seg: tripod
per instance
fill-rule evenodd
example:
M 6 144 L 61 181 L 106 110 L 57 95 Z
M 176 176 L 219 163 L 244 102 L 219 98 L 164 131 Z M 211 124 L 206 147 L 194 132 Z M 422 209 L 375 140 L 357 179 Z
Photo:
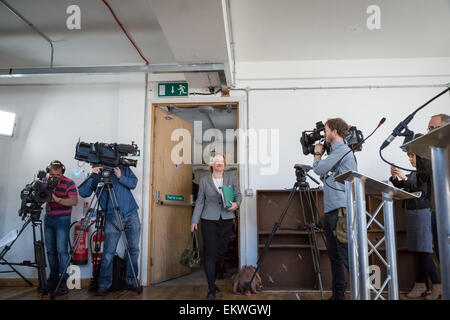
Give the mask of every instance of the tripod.
M 96 219 L 87 226 L 86 230 L 89 230 L 95 223 L 95 231 L 91 235 L 89 239 L 89 247 L 92 253 L 92 263 L 93 269 L 92 274 L 93 276 L 89 285 L 88 291 L 92 292 L 97 290 L 98 286 L 98 280 L 100 273 L 101 258 L 102 244 L 102 238 L 104 237 L 105 231 L 106 213 L 109 200 L 107 198 L 106 210 L 100 210 L 98 201 L 96 208 L 89 208 L 89 210 L 96 213 Z M 87 218 L 87 216 L 82 218 L 79 222 L 72 222 L 71 227 L 77 223 L 83 224 L 83 220 Z M 70 242 L 70 238 L 69 241 L 70 250 L 76 251 Z M 92 248 L 91 243 L 94 242 L 94 248 Z
M 14 266 L 23 266 L 37 268 L 38 272 L 39 290 L 42 294 L 42 299 L 47 299 L 49 293 L 46 276 L 46 270 L 45 249 L 43 239 L 42 221 L 40 219 L 40 215 L 42 208 L 37 206 L 25 209 L 19 214 L 23 215 L 23 220 L 28 213 L 29 215 L 27 219 L 11 244 L 5 246 L 0 253 L 0 265 L 7 265 L 14 271 L 2 271 L 1 273 L 16 272 L 30 287 L 34 285 L 22 275 Z M 33 242 L 35 258 L 35 262 L 28 261 L 24 261 L 21 263 L 9 263 L 4 257 L 27 227 L 31 223 L 33 231 Z M 39 233 L 39 240 L 37 236 Z
M 296 171 L 296 177 L 297 179 L 288 197 L 288 199 L 283 209 L 279 218 L 274 224 L 272 231 L 257 262 L 257 266 L 249 282 L 246 283 L 246 291 L 250 291 L 252 283 L 257 273 L 260 269 L 275 234 L 279 230 L 287 212 L 297 191 L 305 191 L 307 203 L 309 207 L 312 217 L 312 223 L 307 227 L 315 275 L 316 275 L 320 290 L 322 299 L 324 299 L 320 263 L 320 258 L 319 251 L 317 246 L 315 230 L 316 228 L 315 216 L 317 213 L 317 207 L 315 204 L 309 185 L 306 181 L 306 177 L 308 177 L 318 184 L 320 183 L 306 173 L 312 168 L 308 166 L 297 164 L 294 167 Z M 306 221 L 305 208 L 301 192 L 299 192 L 301 206 L 302 208 L 303 218 L 306 226 Z
M 101 182 L 98 183 L 95 193 L 96 196 L 91 201 L 86 216 L 82 219 L 79 231 L 73 247 L 70 251 L 70 258 L 60 278 L 55 290 L 56 293 L 62 282 L 64 275 L 68 269 L 71 259 L 73 259 L 74 254 L 83 234 L 91 226 L 90 219 L 95 207 L 99 208 L 100 204 L 100 200 L 104 191 L 107 195 L 107 199 L 105 211 L 106 212 L 110 200 L 114 209 L 114 214 L 118 225 L 113 224 L 117 231 L 121 232 L 121 238 L 123 242 L 134 278 L 136 291 L 139 296 L 142 292 L 142 288 L 139 284 L 132 262 L 128 243 L 124 228 L 120 214 L 120 210 L 115 192 L 112 185 L 111 178 L 113 168 L 111 168 L 104 166 L 101 172 Z M 98 263 L 97 268 L 93 271 L 96 271 L 98 276 L 100 269 L 100 263 Z M 91 289 L 96 285 L 95 280 L 90 284 Z M 91 205 L 96 197 L 96 201 L 94 206 Z M 81 187 L 91 176 L 79 186 Z M 53 293 L 51 298 L 54 298 Z

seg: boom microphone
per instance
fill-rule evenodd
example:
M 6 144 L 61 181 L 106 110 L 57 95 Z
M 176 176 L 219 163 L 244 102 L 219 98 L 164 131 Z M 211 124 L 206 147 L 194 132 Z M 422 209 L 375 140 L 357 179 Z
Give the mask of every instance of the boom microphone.
M 401 134 L 403 130 L 408 130 L 407 126 L 414 116 L 414 112 L 413 114 L 410 114 L 405 120 L 401 121 L 393 131 L 391 135 L 384 141 L 380 148 L 382 150 L 390 144 L 397 136 Z
M 406 120 L 401 121 L 393 131 L 391 135 L 384 141 L 380 148 L 380 152 L 382 150 L 390 144 L 395 138 L 396 137 L 400 135 L 402 136 L 406 135 L 406 136 L 411 134 L 411 132 L 408 128 L 407 126 L 409 123 L 414 117 L 417 112 L 442 95 L 448 91 L 450 90 L 450 87 L 449 87 L 434 97 L 418 108 L 406 118 L 404 119 Z

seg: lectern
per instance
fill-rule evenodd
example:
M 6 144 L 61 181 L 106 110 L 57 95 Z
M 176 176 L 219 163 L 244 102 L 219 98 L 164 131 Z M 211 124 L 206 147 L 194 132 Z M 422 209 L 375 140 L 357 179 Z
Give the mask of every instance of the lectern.
M 436 129 L 404 145 L 408 147 L 408 150 L 423 158 L 431 159 L 432 165 L 432 169 L 434 196 L 435 202 L 439 249 L 441 279 L 443 292 L 442 297 L 443 300 L 450 300 L 450 181 L 449 183 L 450 175 L 449 159 L 450 149 L 450 123 Z
M 397 258 L 394 219 L 394 209 L 393 200 L 402 200 L 421 196 L 421 195 L 409 193 L 395 187 L 354 171 L 349 171 L 334 178 L 335 181 L 345 184 L 345 189 L 347 200 L 347 221 L 348 241 L 349 271 L 352 300 L 372 300 L 371 291 L 374 295 L 373 300 L 384 299 L 382 295 L 383 290 L 388 286 L 388 300 L 399 300 L 399 295 L 397 269 Z M 376 254 L 387 268 L 387 276 L 382 285 L 378 288 L 371 284 L 371 279 L 369 261 L 369 257 L 372 253 Z M 377 223 L 384 232 L 384 236 L 380 239 L 378 243 L 374 244 L 368 239 L 367 230 L 372 223 Z M 376 211 L 372 214 L 366 210 L 366 195 L 377 196 L 381 197 L 382 201 Z M 386 260 L 380 253 L 377 248 L 385 241 L 386 255 Z M 383 208 L 384 218 L 384 226 L 375 218 L 381 211 Z

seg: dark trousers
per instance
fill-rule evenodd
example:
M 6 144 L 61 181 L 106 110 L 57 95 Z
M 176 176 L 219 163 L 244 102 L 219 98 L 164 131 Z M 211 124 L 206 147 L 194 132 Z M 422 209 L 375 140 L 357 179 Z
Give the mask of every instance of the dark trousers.
M 325 214 L 324 221 L 324 232 L 326 240 L 326 244 L 327 252 L 331 264 L 332 278 L 332 290 L 335 295 L 343 295 L 346 289 L 345 272 L 344 267 L 348 269 L 348 245 L 339 241 L 333 233 L 336 229 L 337 222 L 338 218 L 338 210 L 336 209 Z
M 222 263 L 230 240 L 233 233 L 233 219 L 225 220 L 219 219 L 218 221 L 202 219 L 202 224 L 201 228 L 202 232 L 204 247 L 204 267 L 206 276 L 208 283 L 208 290 L 214 290 L 215 284 L 216 262 Z
M 416 277 L 416 282 L 421 283 L 425 283 L 428 275 L 432 283 L 432 284 L 436 284 L 440 283 L 435 264 L 430 253 L 420 252 L 414 252 L 415 257 L 418 268 L 418 271 Z
M 437 212 L 433 211 L 431 213 L 431 219 L 432 233 L 433 239 L 434 251 L 438 260 L 439 261 L 440 261 L 439 256 L 439 250 L 438 235 L 437 228 L 436 213 Z

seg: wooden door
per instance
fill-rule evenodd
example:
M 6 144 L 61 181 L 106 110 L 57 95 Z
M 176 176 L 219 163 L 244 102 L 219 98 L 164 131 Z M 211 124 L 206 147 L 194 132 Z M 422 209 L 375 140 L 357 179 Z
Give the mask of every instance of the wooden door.
M 192 207 L 186 206 L 176 206 L 162 205 L 155 203 L 156 192 L 159 191 L 161 201 L 166 201 L 166 195 L 171 196 L 184 197 L 183 201 L 179 204 L 189 202 L 192 192 L 192 179 L 193 175 L 192 164 L 192 154 L 188 163 L 174 163 L 171 156 L 175 146 L 180 145 L 182 138 L 178 141 L 171 141 L 172 133 L 178 129 L 183 129 L 190 133 L 189 141 L 185 141 L 185 145 L 191 148 L 177 153 L 182 156 L 184 151 L 192 153 L 193 124 L 173 114 L 167 112 L 159 107 L 155 107 L 153 121 L 152 166 L 152 193 L 153 197 L 151 207 L 150 283 L 153 284 L 188 274 L 192 270 L 180 264 L 179 260 L 182 253 L 187 247 L 190 236 L 190 228 L 192 212 Z M 179 203 L 172 199 L 172 203 Z

